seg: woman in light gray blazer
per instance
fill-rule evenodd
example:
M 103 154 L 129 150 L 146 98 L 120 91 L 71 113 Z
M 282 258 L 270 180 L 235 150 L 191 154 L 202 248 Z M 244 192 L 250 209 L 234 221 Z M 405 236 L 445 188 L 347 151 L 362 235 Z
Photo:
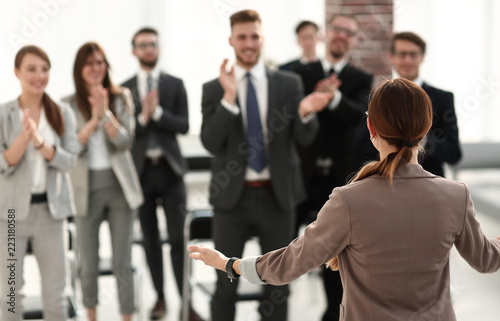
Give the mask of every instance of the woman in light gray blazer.
M 190 256 L 218 269 L 226 271 L 231 279 L 242 275 L 254 283 L 286 284 L 322 264 L 339 269 L 344 289 L 340 320 L 361 321 L 439 320 L 448 321 L 456 320 L 450 296 L 449 252 L 453 245 L 472 267 L 483 273 L 497 271 L 500 267 L 500 239 L 489 239 L 484 236 L 476 219 L 474 208 L 468 188 L 463 183 L 447 180 L 425 171 L 418 163 L 419 145 L 432 125 L 432 106 L 429 98 L 420 87 L 403 78 L 385 81 L 373 94 L 368 110 L 367 124 L 373 144 L 380 154 L 380 160 L 365 165 L 349 185 L 334 189 L 329 199 L 319 213 L 317 220 L 307 227 L 304 234 L 286 247 L 258 257 L 239 259 L 229 259 L 217 251 L 195 246 L 189 248 Z
M 23 263 L 28 240 L 31 242 L 34 254 L 39 266 L 41 276 L 44 318 L 48 321 L 66 321 L 65 275 L 64 218 L 75 214 L 75 206 L 68 172 L 76 165 L 78 148 L 74 114 L 68 105 L 54 103 L 44 91 L 48 83 L 50 66 L 49 58 L 43 50 L 34 46 L 27 46 L 20 49 L 15 58 L 15 73 L 21 84 L 22 92 L 18 99 L 0 106 L 0 208 L 1 212 L 0 217 L 0 319 L 4 321 L 21 321 L 23 315 L 21 290 L 23 286 Z
M 117 282 L 120 311 L 124 320 L 130 320 L 135 309 L 131 259 L 132 227 L 135 211 L 143 202 L 142 192 L 130 152 L 135 125 L 134 120 L 134 106 L 129 90 L 112 84 L 109 75 L 109 66 L 102 48 L 97 43 L 86 43 L 79 49 L 75 61 L 73 73 L 76 90 L 75 94 L 62 100 L 70 104 L 76 114 L 78 137 L 81 147 L 77 165 L 71 176 L 76 197 L 77 212 L 76 221 L 81 263 L 80 277 L 82 282 L 83 300 L 90 321 L 96 320 L 96 308 L 98 300 L 99 227 L 102 221 L 107 220 L 110 228 L 113 256 L 113 269 Z

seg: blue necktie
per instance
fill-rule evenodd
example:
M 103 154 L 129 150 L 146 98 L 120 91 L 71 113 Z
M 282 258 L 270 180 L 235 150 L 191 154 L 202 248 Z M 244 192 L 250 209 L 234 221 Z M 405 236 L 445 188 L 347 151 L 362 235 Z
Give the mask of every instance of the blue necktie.
M 265 148 L 263 138 L 263 134 L 256 93 L 255 89 L 252 83 L 250 73 L 246 73 L 247 81 L 247 99 L 246 103 L 247 115 L 247 140 L 249 144 L 250 153 L 248 157 L 249 166 L 257 172 L 261 172 L 265 166 Z

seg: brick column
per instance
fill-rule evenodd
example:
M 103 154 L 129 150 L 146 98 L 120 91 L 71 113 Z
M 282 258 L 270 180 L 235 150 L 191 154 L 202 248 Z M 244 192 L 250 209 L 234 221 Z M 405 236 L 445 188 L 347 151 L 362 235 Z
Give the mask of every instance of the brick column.
M 356 16 L 359 22 L 360 31 L 357 48 L 351 51 L 350 61 L 353 65 L 374 75 L 374 84 L 377 84 L 380 80 L 391 76 L 391 69 L 388 60 L 388 54 L 390 46 L 390 37 L 392 36 L 393 22 L 393 0 L 325 0 L 326 11 L 325 25 L 333 14 L 340 13 L 352 14 Z

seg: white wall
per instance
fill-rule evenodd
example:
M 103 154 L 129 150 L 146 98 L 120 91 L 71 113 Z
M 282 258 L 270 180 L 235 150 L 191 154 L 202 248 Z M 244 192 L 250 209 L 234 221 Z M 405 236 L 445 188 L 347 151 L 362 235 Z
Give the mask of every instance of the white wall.
M 321 23 L 324 19 L 324 0 L 191 0 L 187 1 L 171 0 L 25 0 L 21 1 L 2 1 L 0 8 L 0 85 L 0 103 L 16 98 L 20 92 L 20 86 L 13 72 L 14 57 L 23 42 L 39 45 L 48 53 L 52 63 L 51 77 L 47 91 L 55 100 L 73 92 L 72 68 L 77 49 L 86 41 L 96 41 L 103 46 L 112 67 L 112 78 L 115 83 L 121 83 L 137 71 L 137 62 L 131 54 L 130 40 L 135 31 L 144 26 L 153 26 L 159 30 L 162 52 L 159 63 L 164 70 L 184 80 L 188 93 L 191 134 L 198 134 L 201 126 L 201 87 L 203 83 L 216 77 L 223 57 L 233 58 L 233 53 L 228 44 L 229 29 L 229 16 L 236 11 L 249 8 L 258 10 L 262 16 L 265 38 L 264 59 L 280 63 L 298 56 L 299 50 L 295 41 L 294 28 L 299 20 L 308 19 Z
M 500 127 L 497 120 L 500 116 L 500 64 L 498 60 L 500 56 L 500 23 L 497 18 L 500 11 L 500 2 L 489 0 L 394 0 L 394 32 L 412 31 L 420 35 L 427 43 L 427 51 L 421 74 L 425 80 L 437 87 L 453 92 L 455 96 L 455 107 L 458 117 L 461 141 L 475 141 L 500 140 Z

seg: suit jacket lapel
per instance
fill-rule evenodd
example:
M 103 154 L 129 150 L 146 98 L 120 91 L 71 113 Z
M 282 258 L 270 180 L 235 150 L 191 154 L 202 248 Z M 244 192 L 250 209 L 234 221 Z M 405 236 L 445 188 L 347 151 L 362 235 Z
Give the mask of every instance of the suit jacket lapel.
M 270 71 L 266 68 L 266 74 L 268 82 L 268 100 L 266 125 L 269 129 L 270 124 L 269 123 L 272 117 L 272 108 L 276 108 L 277 102 L 277 93 L 279 93 L 280 92 L 279 87 L 279 83 L 276 82 L 275 75 L 274 73 Z
M 136 108 L 137 112 L 138 111 L 142 110 L 142 106 L 140 96 L 137 76 L 134 76 L 132 79 L 132 89 L 131 91 Z
M 13 142 L 18 136 L 22 131 L 22 121 L 20 116 L 19 107 L 20 107 L 17 99 L 16 99 L 14 104 L 12 104 L 9 108 L 9 116 L 10 124 L 12 131 L 10 132 L 14 134 L 9 138 L 11 138 L 8 144 L 12 144 Z

